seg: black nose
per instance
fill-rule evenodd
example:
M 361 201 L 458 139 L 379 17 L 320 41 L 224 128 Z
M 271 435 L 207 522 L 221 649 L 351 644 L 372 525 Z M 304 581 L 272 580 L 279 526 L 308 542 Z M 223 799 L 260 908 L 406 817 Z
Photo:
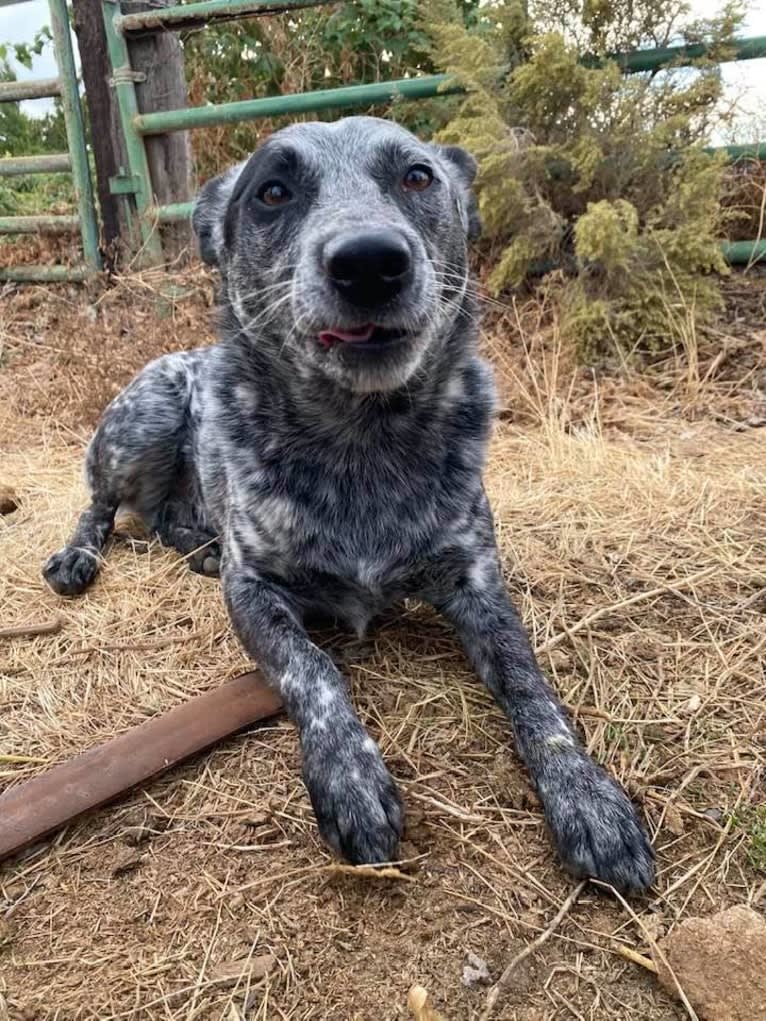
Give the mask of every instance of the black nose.
M 334 239 L 326 245 L 324 253 L 324 267 L 329 278 L 338 291 L 351 303 L 362 306 L 376 306 L 386 302 L 398 294 L 407 282 L 411 269 L 411 257 L 409 248 L 404 238 L 392 231 L 377 231 L 343 236 Z

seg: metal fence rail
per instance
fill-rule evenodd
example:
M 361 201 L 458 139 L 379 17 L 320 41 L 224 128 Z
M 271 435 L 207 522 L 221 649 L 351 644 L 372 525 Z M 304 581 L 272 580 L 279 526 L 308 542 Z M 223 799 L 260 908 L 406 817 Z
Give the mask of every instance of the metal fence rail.
M 77 266 L 19 266 L 0 269 L 0 280 L 82 280 L 101 267 L 98 239 L 98 228 L 89 169 L 83 120 L 70 34 L 66 0 L 49 0 L 51 27 L 59 78 L 20 82 L 0 82 L 0 103 L 48 97 L 61 97 L 67 137 L 68 153 L 0 159 L 0 177 L 34 173 L 52 173 L 65 172 L 72 173 L 78 216 L 54 216 L 46 214 L 0 218 L 0 233 L 80 233 L 85 263 Z M 4 0 L 3 6 L 24 2 L 26 0 Z
M 296 0 L 292 3 L 276 4 L 267 0 L 209 0 L 129 15 L 120 14 L 118 2 L 101 0 L 106 30 L 134 189 L 133 197 L 141 231 L 144 260 L 156 264 L 163 258 L 157 225 L 182 221 L 191 214 L 192 202 L 158 206 L 153 203 L 150 175 L 143 142 L 144 137 L 242 121 L 379 104 L 400 98 L 409 100 L 429 98 L 462 91 L 461 86 L 450 75 L 429 75 L 385 82 L 156 112 L 138 113 L 126 39 L 131 33 L 164 30 L 178 30 L 189 25 L 318 5 L 321 0 Z M 604 59 L 615 60 L 626 74 L 654 71 L 671 66 L 688 66 L 706 55 L 717 60 L 748 60 L 766 56 L 766 37 L 736 39 L 722 54 L 703 43 L 613 54 Z M 766 257 L 766 242 L 722 243 L 723 256 L 731 263 L 743 263 Z M 729 158 L 765 158 L 766 143 L 754 146 L 732 146 L 725 148 Z M 583 56 L 584 66 L 596 66 L 603 61 Z
M 112 77 L 127 154 L 128 173 L 113 181 L 113 190 L 129 202 L 137 217 L 142 245 L 140 257 L 144 264 L 161 264 L 163 255 L 158 225 L 181 222 L 190 216 L 192 203 L 155 204 L 145 142 L 147 136 L 257 119 L 385 103 L 397 99 L 424 99 L 463 91 L 455 79 L 447 75 L 427 75 L 385 82 L 179 109 L 140 113 L 128 45 L 130 36 L 161 31 L 175 31 L 216 22 L 320 6 L 328 0 L 202 0 L 123 15 L 119 0 L 100 0 Z M 52 80 L 20 83 L 0 83 L 0 101 L 46 95 L 62 95 L 70 153 L 0 160 L 0 176 L 32 172 L 73 172 L 78 200 L 79 217 L 0 218 L 0 234 L 34 229 L 59 233 L 80 227 L 87 265 L 75 269 L 80 276 L 100 266 L 95 216 L 74 66 L 66 14 L 66 0 L 49 0 L 60 78 Z M 702 43 L 612 54 L 602 59 L 584 56 L 584 66 L 599 66 L 605 60 L 615 60 L 626 75 L 676 66 L 689 66 L 705 56 L 718 62 L 766 58 L 766 37 L 737 39 L 723 50 Z M 722 252 L 729 263 L 740 264 L 766 258 L 766 241 L 722 242 Z M 34 279 L 61 279 L 65 267 L 21 267 L 0 272 L 0 279 L 22 279 L 25 269 L 35 274 Z M 753 145 L 727 146 L 724 150 L 730 159 L 766 159 L 766 142 Z M 1 5 L 25 0 L 0 0 Z

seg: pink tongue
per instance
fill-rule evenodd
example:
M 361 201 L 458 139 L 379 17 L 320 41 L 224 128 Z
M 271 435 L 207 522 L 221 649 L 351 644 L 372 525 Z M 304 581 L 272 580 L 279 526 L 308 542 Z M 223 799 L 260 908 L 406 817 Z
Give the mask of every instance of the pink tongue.
M 374 324 L 369 323 L 360 327 L 348 330 L 336 329 L 332 329 L 321 331 L 318 336 L 319 341 L 323 346 L 328 347 L 338 341 L 342 342 L 365 341 L 370 339 L 374 331 Z

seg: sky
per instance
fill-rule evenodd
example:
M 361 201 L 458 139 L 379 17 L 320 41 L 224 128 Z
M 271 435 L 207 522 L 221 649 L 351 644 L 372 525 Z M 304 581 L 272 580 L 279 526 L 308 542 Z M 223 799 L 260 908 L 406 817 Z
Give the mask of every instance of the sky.
M 766 59 L 723 65 L 723 73 L 727 88 L 726 101 L 736 101 L 741 135 L 735 140 L 748 142 L 758 140 L 750 135 L 754 127 L 747 122 L 757 117 L 759 129 L 766 127 Z M 27 0 L 15 6 L 0 6 L 0 42 L 31 42 L 37 30 L 49 22 L 48 5 L 46 0 Z M 748 17 L 742 33 L 747 36 L 766 36 L 766 0 L 750 0 Z M 55 77 L 57 72 L 51 48 L 47 47 L 43 54 L 35 59 L 31 73 L 21 66 L 16 68 L 19 78 L 36 78 Z M 710 17 L 720 6 L 719 0 L 691 0 L 693 15 L 700 17 Z M 35 100 L 22 105 L 30 114 L 41 113 L 50 108 L 50 100 Z

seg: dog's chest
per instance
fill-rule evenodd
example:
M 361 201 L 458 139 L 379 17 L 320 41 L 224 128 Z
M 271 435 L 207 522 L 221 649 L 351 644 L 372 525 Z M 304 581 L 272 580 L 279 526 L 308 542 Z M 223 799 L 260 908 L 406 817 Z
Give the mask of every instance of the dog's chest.
M 351 445 L 303 442 L 287 448 L 255 451 L 249 468 L 240 461 L 230 492 L 233 496 L 229 517 L 230 535 L 243 560 L 256 561 L 260 566 L 307 590 L 314 588 L 386 603 L 406 586 L 407 578 L 450 531 L 469 499 L 469 490 L 478 484 L 478 476 L 456 470 L 455 454 L 441 441 L 420 448 L 389 443 Z

